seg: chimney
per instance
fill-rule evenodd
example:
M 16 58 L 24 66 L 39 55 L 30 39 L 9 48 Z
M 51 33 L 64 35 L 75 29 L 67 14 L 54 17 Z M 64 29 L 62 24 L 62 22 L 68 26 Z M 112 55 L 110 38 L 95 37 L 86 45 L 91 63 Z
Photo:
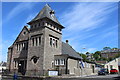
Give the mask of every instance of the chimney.
M 67 45 L 69 41 L 67 39 L 66 41 Z

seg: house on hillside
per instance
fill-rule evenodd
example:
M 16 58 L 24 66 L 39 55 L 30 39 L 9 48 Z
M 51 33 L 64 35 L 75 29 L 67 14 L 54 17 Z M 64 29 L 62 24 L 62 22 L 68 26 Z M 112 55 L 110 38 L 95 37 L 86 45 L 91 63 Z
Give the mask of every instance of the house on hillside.
M 106 50 L 102 50 L 101 53 L 101 57 L 108 58 L 113 58 L 117 56 L 118 55 L 120 55 L 120 49 L 110 49 Z
M 0 64 L 0 72 L 1 74 L 3 70 L 6 70 L 6 62 L 3 62 L 3 60 Z

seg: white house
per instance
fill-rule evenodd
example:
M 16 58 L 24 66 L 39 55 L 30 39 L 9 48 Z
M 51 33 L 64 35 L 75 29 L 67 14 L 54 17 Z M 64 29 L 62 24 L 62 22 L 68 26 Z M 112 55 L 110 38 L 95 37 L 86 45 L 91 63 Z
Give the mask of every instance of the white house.
M 104 68 L 106 68 L 110 71 L 112 69 L 117 69 L 120 73 L 120 57 L 118 58 L 117 58 L 105 64 L 104 63 Z

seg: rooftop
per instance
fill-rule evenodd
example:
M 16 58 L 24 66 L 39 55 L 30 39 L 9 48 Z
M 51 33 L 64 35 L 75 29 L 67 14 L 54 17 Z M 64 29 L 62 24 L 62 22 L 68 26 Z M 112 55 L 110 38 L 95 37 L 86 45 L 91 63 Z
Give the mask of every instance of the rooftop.
M 73 46 L 71 46 L 67 43 L 62 42 L 62 54 L 67 54 L 71 57 L 78 58 L 78 59 L 82 59 L 82 57 L 71 47 Z

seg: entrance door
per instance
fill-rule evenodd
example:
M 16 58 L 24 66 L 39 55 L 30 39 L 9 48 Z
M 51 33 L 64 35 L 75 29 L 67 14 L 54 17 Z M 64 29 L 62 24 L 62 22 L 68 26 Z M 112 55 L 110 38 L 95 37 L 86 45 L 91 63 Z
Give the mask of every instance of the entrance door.
M 119 70 L 120 73 L 120 66 L 118 66 Z
M 26 70 L 26 61 L 22 60 L 23 61 L 19 61 L 18 66 L 18 72 L 19 72 L 24 75 Z
M 93 74 L 95 71 L 94 70 L 94 66 L 92 64 L 92 70 Z

